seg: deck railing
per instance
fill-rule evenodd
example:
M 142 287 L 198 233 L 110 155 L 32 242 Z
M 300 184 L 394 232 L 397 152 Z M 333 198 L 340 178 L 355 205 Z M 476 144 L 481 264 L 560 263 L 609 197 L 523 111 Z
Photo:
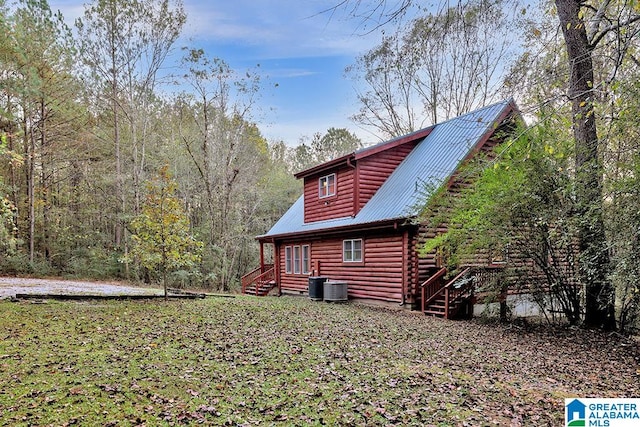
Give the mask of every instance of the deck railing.
M 447 270 L 446 268 L 442 268 L 435 273 L 435 274 L 428 278 L 425 282 L 421 284 L 421 290 L 422 312 L 424 312 L 428 304 L 432 301 L 438 297 L 439 293 L 443 286 L 442 281 L 443 276 L 446 274 Z
M 260 267 L 257 268 L 248 273 L 241 278 L 242 292 L 244 295 L 248 286 L 255 285 L 256 287 L 256 295 L 258 295 L 258 289 L 260 284 L 271 281 L 275 281 L 275 269 L 272 264 L 264 265 L 264 269 Z

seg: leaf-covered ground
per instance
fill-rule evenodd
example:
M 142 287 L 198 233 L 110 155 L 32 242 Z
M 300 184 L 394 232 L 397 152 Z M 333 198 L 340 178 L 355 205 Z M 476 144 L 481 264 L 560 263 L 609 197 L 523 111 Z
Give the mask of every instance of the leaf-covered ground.
M 622 338 L 586 331 L 569 329 L 557 331 L 471 322 L 455 322 L 425 317 L 419 314 L 344 304 L 317 303 L 303 298 L 252 298 L 236 297 L 193 301 L 12 303 L 0 300 L 0 425 L 104 425 L 108 426 L 153 425 L 394 425 L 475 426 L 562 425 L 564 397 L 638 397 L 640 393 L 637 348 Z

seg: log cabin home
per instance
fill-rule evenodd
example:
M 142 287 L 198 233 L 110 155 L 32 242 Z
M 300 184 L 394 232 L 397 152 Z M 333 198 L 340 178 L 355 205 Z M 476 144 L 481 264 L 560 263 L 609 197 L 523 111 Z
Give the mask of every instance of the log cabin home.
M 476 268 L 476 276 L 486 274 L 493 267 L 499 267 L 503 260 L 490 259 L 483 253 L 456 277 L 445 279 L 447 272 L 436 253 L 419 256 L 420 246 L 429 235 L 417 219 L 420 209 L 435 190 L 444 186 L 449 189 L 456 187 L 456 171 L 479 152 L 489 152 L 520 116 L 514 102 L 510 100 L 488 106 L 415 132 L 359 150 L 297 173 L 295 177 L 304 181 L 303 194 L 266 234 L 256 237 L 260 244 L 260 266 L 242 278 L 242 293 L 264 295 L 275 289 L 280 294 L 308 295 L 310 277 L 321 276 L 347 283 L 349 298 L 403 306 L 446 318 L 467 314 L 473 297 L 473 280 L 468 280 L 471 269 Z

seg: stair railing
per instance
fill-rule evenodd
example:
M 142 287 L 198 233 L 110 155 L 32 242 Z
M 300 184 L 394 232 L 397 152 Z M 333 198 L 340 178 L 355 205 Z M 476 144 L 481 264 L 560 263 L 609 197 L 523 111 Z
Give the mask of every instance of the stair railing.
M 244 294 L 246 290 L 246 288 L 254 282 L 255 278 L 261 275 L 262 273 L 262 268 L 259 266 L 250 272 L 246 274 L 241 277 L 241 282 L 242 294 Z
M 272 267 L 272 268 L 266 271 L 256 278 L 254 281 L 256 285 L 256 296 L 258 296 L 267 295 L 260 292 L 259 291 L 259 286 L 264 283 L 275 281 L 275 268 Z M 270 292 L 271 288 L 269 288 Z
M 429 305 L 434 301 L 442 298 L 444 301 L 444 317 L 448 319 L 453 317 L 457 314 L 461 307 L 461 302 L 465 299 L 469 299 L 473 297 L 477 286 L 481 286 L 492 281 L 503 267 L 484 266 L 482 267 L 467 267 L 445 284 L 443 284 L 443 277 L 446 272 L 446 267 L 439 270 L 421 285 L 422 297 L 422 312 L 424 313 Z
M 266 266 L 271 268 L 269 268 L 260 274 L 261 268 L 259 267 L 251 272 L 242 277 L 241 281 L 242 285 L 242 293 L 245 294 L 248 286 L 255 285 L 256 289 L 256 296 L 260 295 L 259 294 L 259 285 L 263 283 L 269 282 L 275 280 L 275 268 L 272 266 Z
M 446 268 L 442 268 L 434 274 L 421 284 L 421 290 L 422 312 L 424 313 L 427 305 L 432 301 L 437 298 L 442 288 L 441 278 L 446 274 L 447 270 Z
M 475 278 L 472 274 L 470 277 L 464 278 L 471 271 L 471 267 L 466 268 L 446 284 L 443 289 L 445 300 L 445 310 L 444 315 L 446 319 L 448 319 L 455 316 L 458 308 L 454 304 L 455 310 L 451 309 L 453 303 L 466 296 L 470 296 L 473 292 Z
M 421 285 L 422 295 L 422 312 L 424 313 L 428 305 L 435 300 L 444 296 L 445 310 L 444 315 L 446 319 L 452 317 L 456 313 L 450 313 L 452 304 L 468 292 L 473 292 L 473 276 L 464 282 L 460 283 L 461 279 L 471 271 L 470 267 L 466 268 L 447 283 L 443 285 L 441 280 L 448 270 L 444 267 L 438 271 L 428 279 Z
M 271 271 L 275 271 L 273 268 L 273 264 L 266 264 L 263 266 L 255 268 L 240 278 L 240 283 L 242 287 L 242 293 L 244 294 L 248 287 L 252 285 L 256 280 L 260 280 L 259 277 Z M 275 279 L 275 273 L 273 278 Z

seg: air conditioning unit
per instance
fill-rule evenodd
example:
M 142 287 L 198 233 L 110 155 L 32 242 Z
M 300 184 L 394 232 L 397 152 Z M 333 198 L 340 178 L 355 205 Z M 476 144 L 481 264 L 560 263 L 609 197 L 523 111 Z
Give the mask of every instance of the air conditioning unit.
M 322 301 L 323 297 L 324 283 L 329 279 L 326 277 L 317 276 L 313 276 L 308 278 L 308 294 L 310 299 L 316 301 Z
M 348 289 L 347 282 L 337 281 L 325 281 L 323 289 L 324 301 L 331 302 L 346 302 L 348 299 Z

